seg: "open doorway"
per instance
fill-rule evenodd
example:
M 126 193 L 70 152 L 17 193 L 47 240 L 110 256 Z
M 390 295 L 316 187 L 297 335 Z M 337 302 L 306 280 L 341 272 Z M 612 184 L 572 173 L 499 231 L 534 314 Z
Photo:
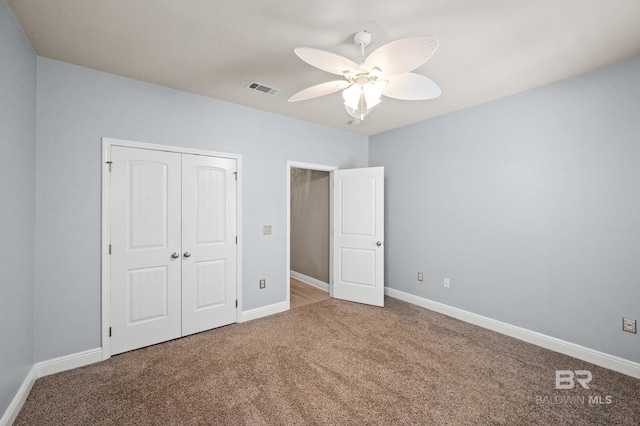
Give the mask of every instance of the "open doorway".
M 287 302 L 290 308 L 321 300 L 329 297 L 331 270 L 331 244 L 330 240 L 331 220 L 331 209 L 330 172 L 337 167 L 293 162 L 287 162 Z
M 291 308 L 291 254 L 292 250 L 291 235 L 292 214 L 291 201 L 291 183 L 292 169 L 320 170 L 329 173 L 329 228 L 325 231 L 329 236 L 329 282 L 325 283 L 320 280 L 309 277 L 309 283 L 325 289 L 328 283 L 330 297 L 360 303 L 383 307 L 384 301 L 384 167 L 375 167 L 339 170 L 335 167 L 315 165 L 303 163 L 287 162 L 286 189 L 287 193 L 286 256 L 286 306 Z

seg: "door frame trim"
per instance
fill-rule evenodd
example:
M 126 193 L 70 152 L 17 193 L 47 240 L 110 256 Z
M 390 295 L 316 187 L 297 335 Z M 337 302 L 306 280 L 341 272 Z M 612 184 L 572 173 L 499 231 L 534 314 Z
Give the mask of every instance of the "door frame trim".
M 242 163 L 242 156 L 238 154 L 226 153 L 197 149 L 141 142 L 102 137 L 102 154 L 101 173 L 102 177 L 101 192 L 101 301 L 101 325 L 102 361 L 111 357 L 111 352 L 109 335 L 110 313 L 110 295 L 111 285 L 110 276 L 111 258 L 109 254 L 110 234 L 110 208 L 111 175 L 109 171 L 110 154 L 112 146 L 117 146 L 196 155 L 203 155 L 224 158 L 236 159 L 237 169 L 236 220 L 238 242 L 237 247 L 236 282 L 236 295 L 238 302 L 238 306 L 236 310 L 236 323 L 241 322 L 242 316 L 242 203 L 242 180 L 243 176 Z
M 290 297 L 291 261 L 290 257 L 291 219 L 291 168 L 297 168 L 329 172 L 331 176 L 330 181 L 330 185 L 332 185 L 332 172 L 339 169 L 337 166 L 332 166 L 292 161 L 288 160 L 286 168 L 286 224 L 285 228 L 286 232 L 286 260 L 285 264 L 286 272 L 286 310 L 290 310 Z M 333 261 L 332 263 L 333 251 L 333 239 L 331 238 L 333 223 L 333 205 L 332 196 L 330 196 L 330 213 L 329 217 L 330 223 L 329 230 L 330 234 L 329 243 L 330 248 L 329 259 L 329 292 L 332 297 L 333 294 L 332 272 Z M 330 194 L 332 192 L 330 186 Z

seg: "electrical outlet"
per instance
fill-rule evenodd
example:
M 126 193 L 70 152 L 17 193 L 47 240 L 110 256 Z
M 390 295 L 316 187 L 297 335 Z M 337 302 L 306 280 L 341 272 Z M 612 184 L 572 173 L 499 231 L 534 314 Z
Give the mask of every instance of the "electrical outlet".
M 450 279 L 445 277 L 444 280 L 444 287 L 446 288 L 450 288 Z
M 637 332 L 636 325 L 636 320 L 625 318 L 623 316 L 622 321 L 622 330 L 626 332 L 633 333 L 635 334 Z
M 272 235 L 272 225 L 264 225 L 263 228 L 263 235 Z
M 260 289 L 264 289 L 266 286 L 266 279 L 260 279 L 259 283 L 259 287 Z
M 418 273 L 417 277 L 418 281 L 423 281 L 423 274 L 422 272 L 418 272 Z

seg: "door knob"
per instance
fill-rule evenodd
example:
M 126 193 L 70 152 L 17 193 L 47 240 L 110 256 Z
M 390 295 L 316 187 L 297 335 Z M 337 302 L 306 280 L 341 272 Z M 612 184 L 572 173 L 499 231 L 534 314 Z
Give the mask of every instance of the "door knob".
M 179 256 L 179 253 L 175 252 L 173 253 L 172 253 L 171 257 L 175 259 L 178 258 L 179 258 L 180 254 Z
M 382 246 L 382 242 L 380 241 L 379 241 L 375 244 L 379 247 Z
M 189 251 L 185 251 L 183 254 L 184 257 L 187 258 L 191 256 L 191 253 Z

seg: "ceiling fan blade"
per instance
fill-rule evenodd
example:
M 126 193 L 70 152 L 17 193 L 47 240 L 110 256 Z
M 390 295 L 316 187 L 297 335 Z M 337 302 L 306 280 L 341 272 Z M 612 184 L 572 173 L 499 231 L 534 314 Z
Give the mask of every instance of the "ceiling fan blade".
M 330 73 L 338 75 L 343 75 L 346 70 L 356 74 L 360 72 L 361 68 L 357 63 L 341 55 L 319 49 L 303 47 L 298 47 L 293 50 L 302 60 L 315 67 Z
M 302 90 L 298 92 L 291 96 L 288 100 L 289 102 L 293 102 L 305 100 L 310 99 L 321 96 L 326 95 L 339 91 L 348 87 L 352 84 L 345 80 L 336 80 L 334 81 L 326 82 Z
M 434 81 L 425 76 L 413 73 L 406 73 L 389 79 L 387 84 L 383 89 L 382 94 L 388 97 L 404 100 L 423 100 L 437 98 L 441 93 L 441 89 Z
M 382 70 L 382 74 L 386 77 L 390 77 L 409 72 L 417 68 L 426 62 L 435 52 L 439 44 L 438 38 L 430 36 L 418 36 L 397 40 L 381 46 L 372 52 L 366 59 L 364 63 L 366 69 L 370 70 L 376 67 Z

